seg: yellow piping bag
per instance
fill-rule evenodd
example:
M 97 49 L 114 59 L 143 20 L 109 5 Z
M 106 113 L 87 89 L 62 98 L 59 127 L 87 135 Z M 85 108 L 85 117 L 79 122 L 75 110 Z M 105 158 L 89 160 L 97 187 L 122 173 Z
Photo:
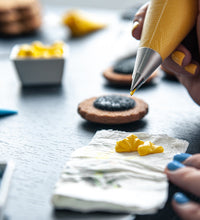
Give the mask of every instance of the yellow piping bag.
M 135 90 L 139 88 L 147 79 L 158 67 L 162 62 L 165 59 L 171 54 L 187 35 L 191 31 L 195 24 L 197 15 L 198 5 L 198 0 L 151 0 L 150 4 L 147 11 L 144 22 L 141 38 L 139 47 L 138 47 L 135 65 L 132 77 L 131 92 L 131 96 Z

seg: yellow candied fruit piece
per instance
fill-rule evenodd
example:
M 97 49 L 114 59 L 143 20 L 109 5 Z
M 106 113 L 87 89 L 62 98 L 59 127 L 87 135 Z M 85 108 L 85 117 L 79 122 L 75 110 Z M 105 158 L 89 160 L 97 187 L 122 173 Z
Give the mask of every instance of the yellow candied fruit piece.
M 63 17 L 63 24 L 69 27 L 70 30 L 73 37 L 78 37 L 83 36 L 92 32 L 105 28 L 106 26 L 105 24 L 98 22 L 96 22 L 90 19 L 78 10 L 69 10 Z
M 149 141 L 145 141 L 147 142 L 144 142 L 144 144 L 140 145 L 137 150 L 140 156 L 144 156 L 149 154 L 160 153 L 164 152 L 164 148 L 162 146 L 158 146 Z
M 57 41 L 55 42 L 50 46 L 58 48 L 63 48 L 64 44 L 65 43 L 61 41 Z
M 39 41 L 35 41 L 30 45 L 25 44 L 21 46 L 19 51 L 18 54 L 19 57 L 25 57 L 42 58 L 60 57 L 63 55 L 64 51 L 63 46 L 64 48 L 64 44 L 62 41 L 58 41 L 54 43 L 51 45 L 46 46 L 44 45 Z
M 22 45 L 17 55 L 20 57 L 28 57 L 33 56 L 34 52 L 33 48 L 29 45 L 25 44 L 23 45 Z
M 41 49 L 45 46 L 41 43 L 43 42 L 37 41 L 33 41 L 35 42 L 32 42 L 31 46 L 34 46 L 32 47 L 39 49 Z
M 43 58 L 48 58 L 52 57 L 52 55 L 48 53 L 50 52 L 48 51 L 44 51 L 42 55 Z
M 34 51 L 33 55 L 32 56 L 33 58 L 37 58 L 41 57 L 41 53 L 37 51 Z
M 140 140 L 137 136 L 132 134 L 132 135 L 129 136 L 122 140 L 116 142 L 116 144 L 115 148 L 116 152 L 120 153 L 121 152 L 133 152 L 137 151 L 139 145 L 144 144 L 144 141 Z
M 61 57 L 62 56 L 64 51 L 63 50 L 62 48 L 50 48 L 48 51 L 51 56 Z

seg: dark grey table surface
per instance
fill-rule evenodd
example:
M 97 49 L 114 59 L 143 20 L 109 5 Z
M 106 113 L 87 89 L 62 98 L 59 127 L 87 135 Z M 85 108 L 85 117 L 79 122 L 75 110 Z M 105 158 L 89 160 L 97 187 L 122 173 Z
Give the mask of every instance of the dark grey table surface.
M 200 152 L 200 109 L 191 99 L 183 86 L 175 80 L 169 80 L 163 74 L 152 85 L 144 86 L 136 92 L 135 96 L 144 99 L 149 105 L 149 113 L 143 120 L 130 124 L 115 126 L 93 124 L 85 121 L 77 114 L 77 106 L 80 101 L 90 97 L 105 94 L 122 93 L 129 94 L 129 87 L 116 87 L 109 85 L 101 74 L 113 61 L 111 48 L 119 43 L 116 36 L 118 26 L 121 22 L 119 13 L 115 11 L 98 10 L 98 13 L 110 22 L 110 26 L 106 29 L 79 39 L 67 39 L 64 31 L 53 26 L 47 30 L 45 26 L 35 35 L 18 38 L 0 38 L 0 45 L 1 55 L 0 60 L 0 108 L 18 109 L 18 115 L 0 118 L 0 160 L 11 159 L 16 163 L 5 213 L 8 219 L 13 220 L 57 220 L 61 219 L 76 220 L 98 220 L 102 219 L 119 220 L 132 220 L 133 216 L 125 214 L 97 213 L 88 214 L 66 211 L 55 211 L 51 204 L 51 197 L 55 184 L 58 179 L 64 165 L 67 161 L 72 151 L 88 144 L 97 130 L 104 129 L 116 129 L 124 131 L 158 133 L 164 133 L 170 136 L 187 140 L 190 144 L 187 152 L 192 153 Z M 36 87 L 23 88 L 18 79 L 14 67 L 9 59 L 8 54 L 12 46 L 17 43 L 30 42 L 34 40 L 40 40 L 44 43 L 53 39 L 64 40 L 70 47 L 70 55 L 65 67 L 62 85 L 57 87 Z M 169 187 L 169 199 L 164 209 L 160 210 L 156 215 L 138 216 L 135 219 L 178 219 L 171 209 L 170 202 L 172 193 L 177 190 L 173 185 Z M 61 15 L 65 8 L 48 7 L 44 7 L 44 13 Z

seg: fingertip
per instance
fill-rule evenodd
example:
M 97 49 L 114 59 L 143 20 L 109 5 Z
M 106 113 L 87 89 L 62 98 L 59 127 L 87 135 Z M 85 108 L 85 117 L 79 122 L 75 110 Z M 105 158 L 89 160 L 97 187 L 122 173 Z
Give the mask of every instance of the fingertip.
M 185 70 L 189 73 L 193 75 L 195 75 L 197 71 L 198 67 L 196 64 L 192 63 L 189 64 L 185 66 L 184 67 Z
M 191 63 L 192 57 L 191 52 L 183 45 L 181 43 L 171 55 L 171 59 L 177 64 L 180 66 L 184 66 L 183 67 Z
M 140 23 L 139 21 L 134 21 L 132 31 L 132 35 L 135 39 L 139 40 L 141 36 L 141 32 Z
M 135 15 L 135 17 L 133 21 L 132 36 L 138 40 L 140 40 L 141 36 L 141 34 L 142 30 L 145 17 L 146 13 L 149 3 L 148 1 L 147 3 L 142 6 Z
M 188 197 L 184 194 L 180 192 L 178 192 L 174 194 L 173 199 L 178 205 L 181 205 L 189 202 L 190 201 Z
M 174 51 L 171 55 L 172 60 L 177 64 L 180 66 L 184 65 L 183 64 L 183 61 L 185 57 L 185 54 L 183 52 L 179 51 L 175 50 L 177 51 Z
M 132 29 L 132 36 L 137 39 L 139 39 L 139 34 L 138 27 L 140 23 L 138 22 L 140 21 L 134 21 Z
M 184 194 L 179 192 L 173 196 L 172 203 L 173 208 L 175 211 L 181 218 L 182 219 L 186 220 L 191 219 L 200 219 L 200 208 L 199 204 L 192 201 Z
M 185 160 L 193 155 L 186 153 L 179 153 L 181 154 L 176 154 L 173 159 L 174 160 L 181 162 L 185 161 Z
M 200 154 L 199 153 L 192 155 L 192 156 L 187 158 L 184 162 L 185 165 L 188 166 L 193 167 L 199 169 L 200 169 Z
M 169 162 L 167 165 L 167 169 L 170 171 L 174 171 L 181 168 L 185 167 L 186 166 L 181 163 L 177 161 L 171 161 L 173 162 Z

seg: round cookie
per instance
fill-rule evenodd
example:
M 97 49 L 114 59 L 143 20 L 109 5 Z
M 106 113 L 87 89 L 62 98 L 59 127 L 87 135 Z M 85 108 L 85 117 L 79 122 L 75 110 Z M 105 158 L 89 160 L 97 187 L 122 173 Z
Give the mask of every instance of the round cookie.
M 106 96 L 94 97 L 87 99 L 79 104 L 78 107 L 78 113 L 85 119 L 92 122 L 104 124 L 122 124 L 129 123 L 140 120 L 141 119 L 148 113 L 148 104 L 142 100 L 133 96 L 125 95 L 108 95 Z M 103 105 L 106 104 L 110 103 L 111 108 L 100 108 L 93 103 L 99 99 L 101 99 L 104 98 L 102 101 Z M 125 109 L 121 110 L 118 106 L 119 106 L 121 102 Z M 130 103 L 134 103 L 135 104 L 128 105 L 129 101 L 130 99 Z M 126 105 L 130 106 L 129 107 L 128 106 L 126 110 Z M 107 98 L 105 100 L 105 97 L 109 97 Z M 114 99 L 113 101 L 111 100 Z M 113 108 L 114 105 L 114 110 Z
M 39 16 L 35 16 L 33 17 L 28 19 L 20 22 L 15 22 L 7 23 L 7 25 L 0 25 L 0 33 L 5 34 L 11 35 L 15 35 L 29 33 L 33 31 L 34 31 L 40 27 L 41 23 L 41 17 Z
M 125 86 L 126 85 L 131 85 L 132 79 L 132 75 L 135 62 L 135 55 L 134 57 L 130 57 L 122 59 L 116 62 L 113 66 L 114 67 L 110 67 L 103 72 L 103 76 L 111 83 L 113 84 Z M 149 83 L 154 78 L 158 75 L 158 70 L 157 70 L 147 79 L 146 83 Z
M 30 5 L 24 5 L 24 7 L 20 6 L 16 7 L 10 6 L 10 10 L 8 7 L 8 9 L 3 11 L 1 10 L 0 13 L 0 23 L 7 23 L 14 22 L 27 19 L 28 18 L 34 16 L 38 16 L 39 13 L 40 15 L 41 7 L 39 4 L 39 2 L 34 2 Z M 0 5 L 0 10 L 1 8 L 1 6 Z
M 14 0 L 4 1 L 0 0 L 0 34 L 5 35 L 18 35 L 28 33 L 30 33 L 36 30 L 40 27 L 42 21 L 41 14 L 41 9 L 40 4 L 38 0 Z

